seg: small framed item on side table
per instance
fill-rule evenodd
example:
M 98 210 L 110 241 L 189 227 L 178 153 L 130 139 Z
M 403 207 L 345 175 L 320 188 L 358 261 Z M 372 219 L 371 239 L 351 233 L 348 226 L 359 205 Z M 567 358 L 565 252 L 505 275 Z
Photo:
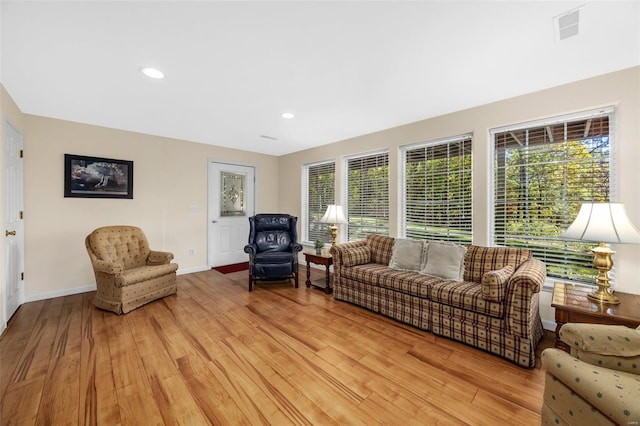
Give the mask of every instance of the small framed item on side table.
M 568 352 L 568 348 L 559 338 L 560 327 L 566 323 L 588 323 L 618 325 L 623 325 L 634 329 L 640 325 L 640 295 L 631 294 L 620 292 L 614 292 L 621 302 L 617 304 L 605 304 L 596 302 L 588 298 L 588 294 L 594 291 L 595 287 L 556 282 L 554 286 L 552 305 L 555 309 L 556 333 L 556 341 L 555 346 Z
M 324 288 L 325 293 L 330 294 L 332 293 L 332 289 L 330 285 L 330 267 L 333 263 L 332 256 L 326 251 L 322 251 L 319 255 L 314 251 L 302 251 L 306 261 L 306 285 L 308 289 L 312 284 L 316 287 L 323 288 L 315 283 L 311 282 L 310 275 L 310 267 L 311 263 L 320 265 L 324 265 L 326 268 L 325 287 Z

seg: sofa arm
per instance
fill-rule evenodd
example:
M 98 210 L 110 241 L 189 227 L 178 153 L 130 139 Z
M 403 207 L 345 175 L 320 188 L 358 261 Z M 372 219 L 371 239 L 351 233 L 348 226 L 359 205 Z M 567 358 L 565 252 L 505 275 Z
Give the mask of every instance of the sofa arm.
M 518 267 L 512 276 L 509 283 L 509 287 L 513 286 L 526 288 L 527 292 L 534 293 L 538 293 L 543 287 L 546 276 L 546 265 L 541 261 L 534 258 L 530 258 Z
M 511 277 L 509 281 L 505 300 L 507 333 L 517 336 L 529 339 L 533 339 L 537 338 L 537 333 L 542 334 L 542 325 L 539 313 L 539 309 L 537 293 L 542 289 L 546 276 L 546 265 L 541 261 L 534 258 L 530 258 L 519 266 Z
M 124 270 L 124 266 L 120 263 L 109 262 L 107 261 L 95 259 L 92 263 L 93 268 L 96 273 L 102 273 L 112 275 L 120 276 Z
M 620 371 L 624 371 L 640 375 L 640 327 L 634 329 L 623 326 L 596 324 L 587 324 L 567 323 L 562 326 L 559 332 L 561 340 L 570 347 L 572 355 L 581 360 L 590 364 Z
M 573 357 L 569 354 L 561 350 L 549 347 L 542 352 L 542 366 L 552 378 L 561 382 L 573 392 L 619 425 L 636 424 L 640 421 L 640 406 L 638 402 L 640 398 L 640 391 L 638 387 L 639 376 L 634 374 L 616 372 L 604 367 L 594 366 Z M 547 389 L 545 389 L 544 399 L 560 397 L 558 395 L 547 395 Z M 567 407 L 568 412 L 572 407 Z
M 146 264 L 151 266 L 155 265 L 169 264 L 174 257 L 173 253 L 168 252 L 156 251 L 151 250 L 149 256 L 148 256 Z
M 346 243 L 336 244 L 331 247 L 330 252 L 333 258 L 334 269 L 339 269 L 343 262 L 343 261 L 350 251 L 357 248 L 367 246 L 366 240 L 360 240 L 358 241 L 348 242 Z

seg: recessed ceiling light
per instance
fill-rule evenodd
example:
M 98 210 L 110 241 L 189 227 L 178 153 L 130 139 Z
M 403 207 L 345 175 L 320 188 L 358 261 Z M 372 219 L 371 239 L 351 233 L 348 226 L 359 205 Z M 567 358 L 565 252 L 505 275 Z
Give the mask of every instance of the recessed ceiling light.
M 294 114 L 289 112 L 284 112 L 286 113 L 282 113 L 281 116 L 282 118 L 289 119 L 294 118 Z
M 140 72 L 148 77 L 156 79 L 161 79 L 165 77 L 164 73 L 154 68 L 148 67 L 142 67 L 144 68 L 140 68 Z

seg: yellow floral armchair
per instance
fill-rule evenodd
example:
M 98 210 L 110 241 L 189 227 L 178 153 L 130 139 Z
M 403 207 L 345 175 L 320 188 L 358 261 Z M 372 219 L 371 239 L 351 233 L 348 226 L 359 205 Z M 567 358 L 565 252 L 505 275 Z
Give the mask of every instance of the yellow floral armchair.
M 177 263 L 170 263 L 173 258 L 173 253 L 150 250 L 146 236 L 140 228 L 132 226 L 109 226 L 96 229 L 86 237 L 85 244 L 95 273 L 97 292 L 93 304 L 99 308 L 115 312 L 119 314 L 126 313 L 151 301 L 176 293 L 176 272 L 178 268 Z
M 562 326 L 560 333 L 561 340 L 570 347 L 571 354 L 555 348 L 546 349 L 542 354 L 542 365 L 546 372 L 542 411 L 542 424 L 557 425 L 640 425 L 640 327 L 634 329 L 622 326 L 568 323 Z

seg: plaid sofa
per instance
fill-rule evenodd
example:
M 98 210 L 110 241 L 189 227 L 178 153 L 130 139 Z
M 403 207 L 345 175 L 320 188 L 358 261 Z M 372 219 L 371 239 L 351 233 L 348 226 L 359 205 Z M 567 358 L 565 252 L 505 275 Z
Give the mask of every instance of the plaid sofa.
M 505 358 L 521 366 L 530 368 L 535 365 L 535 349 L 544 332 L 539 314 L 539 293 L 546 277 L 546 268 L 543 262 L 533 258 L 530 251 L 517 248 L 468 246 L 465 258 L 464 282 L 457 282 L 415 272 L 392 269 L 388 267 L 392 254 L 395 238 L 376 235 L 370 235 L 364 240 L 339 244 L 331 248 L 334 266 L 334 298 L 355 304 L 410 325 L 462 342 Z M 482 278 L 510 265 L 515 270 L 508 280 L 497 279 L 494 283 L 482 284 Z

